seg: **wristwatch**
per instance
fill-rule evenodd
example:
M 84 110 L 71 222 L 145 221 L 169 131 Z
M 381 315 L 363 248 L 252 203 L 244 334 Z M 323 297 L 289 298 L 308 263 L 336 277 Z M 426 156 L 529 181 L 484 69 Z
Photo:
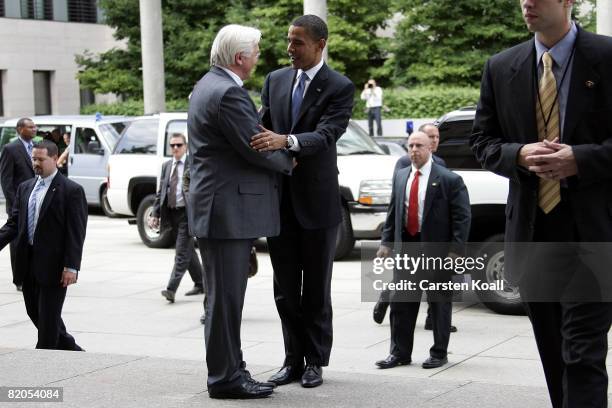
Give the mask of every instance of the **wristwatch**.
M 287 135 L 287 140 L 286 147 L 287 149 L 291 149 L 294 145 L 294 139 L 289 135 Z

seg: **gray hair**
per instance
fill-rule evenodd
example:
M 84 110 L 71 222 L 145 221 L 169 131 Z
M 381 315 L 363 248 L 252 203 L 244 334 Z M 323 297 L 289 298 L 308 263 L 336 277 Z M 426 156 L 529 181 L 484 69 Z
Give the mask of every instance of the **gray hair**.
M 261 33 L 258 29 L 251 27 L 232 24 L 223 27 L 217 34 L 212 45 L 210 61 L 211 66 L 216 66 L 227 67 L 234 64 L 236 54 L 241 53 L 247 56 L 251 56 L 253 49 L 259 42 L 261 38 Z

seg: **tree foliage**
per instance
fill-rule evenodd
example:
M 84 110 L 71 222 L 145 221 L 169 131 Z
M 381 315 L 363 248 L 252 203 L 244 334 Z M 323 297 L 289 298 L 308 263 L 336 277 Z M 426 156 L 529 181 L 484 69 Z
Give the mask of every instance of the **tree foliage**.
M 223 25 L 234 23 L 256 26 L 264 33 L 260 45 L 261 57 L 255 73 L 246 86 L 252 89 L 259 89 L 267 72 L 288 64 L 286 49 L 286 39 L 289 23 L 303 13 L 303 0 L 237 0 L 230 2 L 221 2 L 214 0 L 162 0 L 165 78 L 167 99 L 186 98 L 195 83 L 209 68 L 209 51 L 216 33 Z M 98 93 L 114 92 L 128 98 L 140 98 L 142 94 L 141 47 L 138 0 L 101 0 L 100 5 L 104 10 L 107 24 L 116 29 L 115 37 L 126 42 L 126 49 L 114 49 L 98 55 L 86 53 L 76 58 L 81 67 L 79 79 L 83 87 L 91 89 Z M 342 71 L 354 81 L 360 83 L 366 80 L 373 65 L 381 64 L 385 41 L 378 38 L 375 34 L 376 29 L 383 26 L 391 14 L 391 0 L 337 0 L 329 3 L 328 23 L 330 30 L 330 65 Z

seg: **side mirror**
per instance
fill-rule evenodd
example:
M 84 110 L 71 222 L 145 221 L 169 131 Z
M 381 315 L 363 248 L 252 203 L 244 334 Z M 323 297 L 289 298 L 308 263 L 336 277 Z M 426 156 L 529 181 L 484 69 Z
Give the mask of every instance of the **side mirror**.
M 104 154 L 104 150 L 100 145 L 99 141 L 90 141 L 88 144 L 87 148 L 87 152 L 91 154 L 95 154 L 103 156 Z

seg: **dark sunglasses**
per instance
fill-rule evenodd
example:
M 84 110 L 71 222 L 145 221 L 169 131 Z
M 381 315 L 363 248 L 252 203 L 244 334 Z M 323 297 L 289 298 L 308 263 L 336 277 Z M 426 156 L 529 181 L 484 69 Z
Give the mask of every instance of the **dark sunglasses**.
M 182 143 L 178 143 L 180 144 L 170 144 L 170 147 L 173 148 L 179 148 L 183 146 L 184 144 Z

